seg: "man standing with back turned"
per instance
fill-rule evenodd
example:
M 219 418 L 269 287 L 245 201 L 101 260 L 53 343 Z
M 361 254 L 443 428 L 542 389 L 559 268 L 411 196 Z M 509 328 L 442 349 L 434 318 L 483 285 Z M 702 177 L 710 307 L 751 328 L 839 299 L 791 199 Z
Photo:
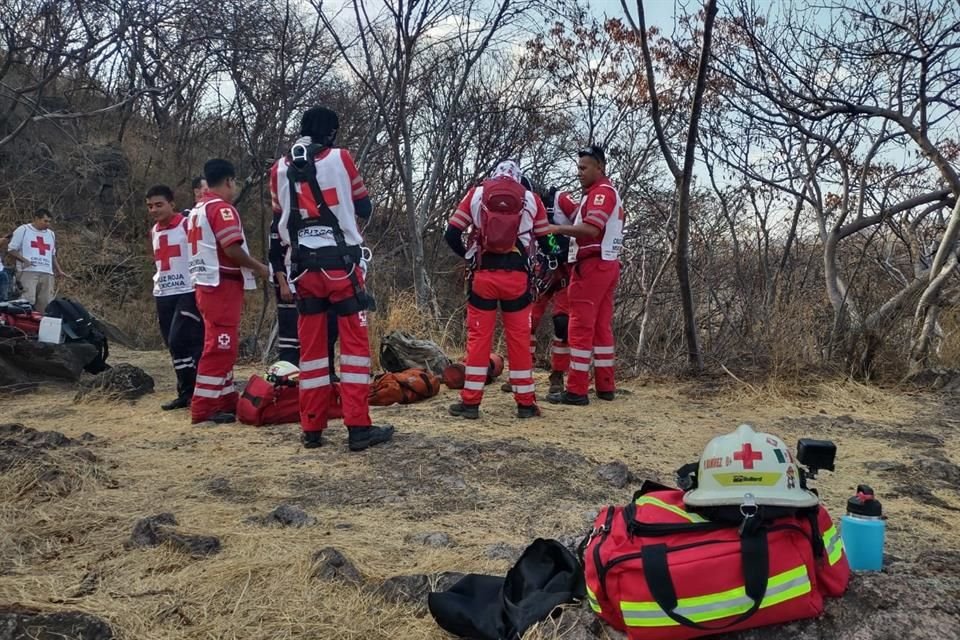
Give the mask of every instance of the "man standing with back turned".
M 344 424 L 348 429 L 348 446 L 351 451 L 361 451 L 392 439 L 393 426 L 372 426 L 368 406 L 370 359 L 366 314 L 374 302 L 364 289 L 364 276 L 361 268 L 363 240 L 357 225 L 357 218 L 368 219 L 372 212 L 372 205 L 366 188 L 349 152 L 334 145 L 340 122 L 336 113 L 324 107 L 315 107 L 306 111 L 301 120 L 300 135 L 289 154 L 276 162 L 271 171 L 272 200 L 283 209 L 278 229 L 282 243 L 290 246 L 291 272 L 296 285 L 301 353 L 299 383 L 302 440 L 306 449 L 322 446 L 322 431 L 326 429 L 332 389 L 327 337 L 328 313 L 337 315 L 341 343 L 340 374 Z
M 254 274 L 258 274 L 266 281 L 269 277 L 269 268 L 250 256 L 238 212 L 231 204 L 236 196 L 236 173 L 232 163 L 222 159 L 211 159 L 204 164 L 204 176 L 209 187 L 189 215 L 187 241 L 190 248 L 190 273 L 195 285 L 197 305 L 203 318 L 205 336 L 203 353 L 200 360 L 191 408 L 191 417 L 194 424 L 209 421 L 220 424 L 234 422 L 237 397 L 233 382 L 233 371 L 238 351 L 238 335 L 245 289 L 255 289 Z
M 572 225 L 550 225 L 549 232 L 571 236 L 569 260 L 573 265 L 568 291 L 569 303 L 569 325 L 570 369 L 565 391 L 547 395 L 548 402 L 582 406 L 588 404 L 589 372 L 592 357 L 593 361 L 597 397 L 602 400 L 613 400 L 615 392 L 614 367 L 613 304 L 620 273 L 619 253 L 623 242 L 624 212 L 620 195 L 605 174 L 605 153 L 599 145 L 592 145 L 579 151 L 578 172 L 583 194 Z

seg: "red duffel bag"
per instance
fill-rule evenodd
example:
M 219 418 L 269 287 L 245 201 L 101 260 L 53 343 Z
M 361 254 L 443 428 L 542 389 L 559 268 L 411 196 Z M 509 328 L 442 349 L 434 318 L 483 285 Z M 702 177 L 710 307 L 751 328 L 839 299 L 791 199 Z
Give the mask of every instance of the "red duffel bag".
M 823 613 L 823 596 L 839 596 L 845 591 L 850 573 L 838 532 L 824 508 L 819 506 L 750 527 L 740 527 L 735 523 L 710 521 L 685 509 L 681 490 L 655 490 L 644 493 L 642 488 L 629 506 L 602 509 L 585 544 L 583 557 L 589 604 L 595 613 L 611 626 L 626 633 L 631 640 L 683 640 L 815 617 Z
M 299 423 L 299 387 L 295 384 L 286 383 L 274 385 L 256 374 L 251 377 L 238 400 L 236 412 L 237 418 L 241 423 L 258 426 L 292 423 Z M 342 409 L 339 385 L 334 383 L 328 419 L 342 419 Z

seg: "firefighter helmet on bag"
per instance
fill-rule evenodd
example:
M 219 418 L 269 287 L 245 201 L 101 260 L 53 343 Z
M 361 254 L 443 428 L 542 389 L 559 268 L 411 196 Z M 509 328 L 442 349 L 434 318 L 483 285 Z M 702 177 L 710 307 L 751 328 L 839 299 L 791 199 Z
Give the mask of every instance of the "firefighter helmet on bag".
M 292 383 L 298 380 L 300 370 L 297 366 L 287 361 L 280 360 L 273 363 L 267 370 L 266 380 L 274 384 L 283 383 Z
M 742 424 L 734 432 L 714 438 L 705 448 L 698 465 L 696 488 L 686 493 L 683 499 L 686 505 L 692 507 L 737 506 L 744 504 L 746 494 L 752 494 L 756 504 L 792 508 L 802 508 L 816 506 L 820 499 L 801 485 L 800 470 L 786 444 L 779 438 L 770 434 L 755 432 L 749 424 Z

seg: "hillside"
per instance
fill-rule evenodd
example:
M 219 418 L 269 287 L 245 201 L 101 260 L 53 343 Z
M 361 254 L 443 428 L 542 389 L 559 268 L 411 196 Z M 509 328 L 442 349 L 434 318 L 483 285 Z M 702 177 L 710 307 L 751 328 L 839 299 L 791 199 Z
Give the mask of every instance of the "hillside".
M 587 530 L 591 514 L 604 504 L 627 501 L 644 477 L 670 481 L 674 468 L 695 459 L 708 439 L 747 420 L 792 442 L 801 436 L 834 439 L 839 450 L 836 473 L 822 473 L 817 483 L 826 505 L 837 518 L 857 483 L 874 485 L 889 514 L 888 568 L 883 575 L 856 579 L 847 598 L 831 604 L 822 621 L 790 626 L 791 638 L 958 638 L 960 533 L 955 525 L 960 504 L 960 415 L 948 398 L 832 383 L 792 391 L 642 380 L 627 382 L 619 400 L 582 409 L 545 406 L 542 419 L 517 422 L 510 398 L 491 387 L 480 422 L 454 421 L 445 415 L 452 391 L 419 406 L 374 409 L 374 418 L 397 425 L 396 442 L 358 455 L 347 453 L 343 428 L 331 427 L 329 446 L 311 452 L 300 448 L 296 425 L 259 429 L 242 426 L 191 428 L 184 413 L 163 414 L 156 407 L 173 389 L 166 353 L 118 351 L 113 360 L 138 364 L 158 379 L 158 392 L 133 403 L 98 401 L 72 402 L 72 393 L 53 387 L 31 396 L 3 399 L 4 417 L 34 429 L 59 431 L 76 442 L 62 446 L 53 436 L 3 440 L 0 456 L 0 619 L 9 608 L 82 611 L 101 617 L 124 639 L 287 638 L 441 639 L 445 637 L 419 603 L 380 586 L 389 577 L 450 571 L 504 574 L 518 551 L 540 535 L 571 542 Z M 220 551 L 194 558 L 171 541 L 152 548 L 125 547 L 138 519 L 166 512 L 175 515 L 178 533 L 218 537 Z M 616 637 L 590 624 L 590 615 L 567 612 L 561 630 L 547 622 L 527 638 L 578 639 Z M 298 529 L 249 522 L 283 504 L 299 506 L 316 521 Z M 622 473 L 596 474 L 601 464 L 623 462 L 633 477 L 621 488 Z M 340 551 L 359 570 L 331 569 L 329 547 Z M 751 639 L 782 637 L 783 629 L 741 635 Z M 211 551 L 212 542 L 200 540 L 199 550 Z

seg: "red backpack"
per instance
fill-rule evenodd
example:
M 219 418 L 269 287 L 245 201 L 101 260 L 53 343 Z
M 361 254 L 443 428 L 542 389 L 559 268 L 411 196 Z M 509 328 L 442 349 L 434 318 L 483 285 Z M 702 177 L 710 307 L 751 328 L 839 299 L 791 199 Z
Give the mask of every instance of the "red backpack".
M 517 248 L 518 236 L 527 192 L 521 184 L 509 177 L 490 178 L 482 183 L 482 191 L 479 240 L 483 252 L 503 254 L 511 253 Z

